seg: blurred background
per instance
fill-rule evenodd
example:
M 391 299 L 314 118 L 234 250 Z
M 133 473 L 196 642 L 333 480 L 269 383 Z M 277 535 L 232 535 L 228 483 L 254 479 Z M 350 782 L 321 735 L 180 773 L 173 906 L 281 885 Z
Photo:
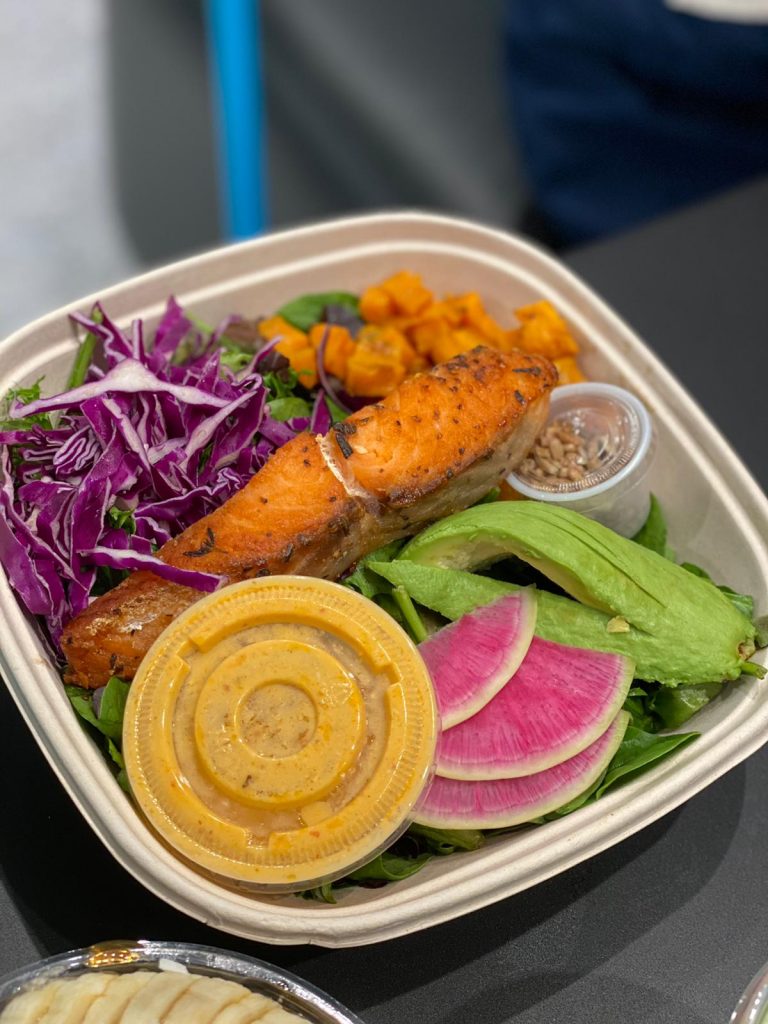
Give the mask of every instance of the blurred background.
M 149 267 L 255 231 L 362 210 L 404 206 L 436 209 L 520 230 L 559 250 L 622 231 L 768 170 L 768 3 L 755 0 L 391 0 L 139 0 L 3 0 L 0 22 L 0 128 L 4 142 L 0 174 L 0 336 L 49 309 Z

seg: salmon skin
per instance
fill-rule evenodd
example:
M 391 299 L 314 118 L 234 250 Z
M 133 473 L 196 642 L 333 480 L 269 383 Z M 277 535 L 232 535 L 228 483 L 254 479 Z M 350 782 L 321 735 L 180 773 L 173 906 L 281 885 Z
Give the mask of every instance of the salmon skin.
M 390 541 L 408 536 L 432 521 L 474 504 L 521 462 L 545 424 L 550 391 L 558 379 L 555 367 L 545 358 L 480 347 L 408 379 L 393 393 L 335 425 L 325 437 L 301 434 L 276 451 L 248 484 L 216 510 L 164 545 L 157 554 L 167 564 L 221 575 L 226 583 L 271 574 L 300 574 L 335 579 L 362 556 Z M 61 645 L 67 661 L 66 681 L 90 688 L 101 686 L 113 675 L 131 679 L 145 654 L 166 626 L 202 595 L 197 590 L 161 579 L 149 571 L 138 571 L 95 601 L 64 628 Z

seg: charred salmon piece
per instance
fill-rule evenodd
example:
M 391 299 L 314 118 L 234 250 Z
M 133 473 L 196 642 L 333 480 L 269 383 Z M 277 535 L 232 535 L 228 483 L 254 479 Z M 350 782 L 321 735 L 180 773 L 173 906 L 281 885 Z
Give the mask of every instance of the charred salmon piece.
M 305 433 L 278 449 L 247 485 L 218 509 L 161 547 L 159 555 L 168 564 L 219 574 L 231 582 L 259 575 L 294 573 L 335 578 L 359 556 L 364 508 L 348 492 L 329 467 L 316 438 Z M 130 680 L 150 646 L 171 621 L 202 596 L 198 590 L 164 580 L 149 571 L 137 571 L 95 601 L 65 627 L 60 643 L 68 664 L 66 680 L 88 688 L 103 685 L 112 674 Z
M 406 381 L 385 399 L 350 416 L 332 430 L 331 456 L 341 467 L 348 487 L 373 501 L 379 530 L 387 531 L 393 521 L 412 528 L 474 503 L 513 469 L 529 451 L 545 423 L 551 389 L 557 383 L 557 371 L 547 359 L 521 353 L 506 355 L 494 349 L 478 348 Z
M 353 415 L 321 439 L 302 434 L 277 451 L 247 485 L 218 509 L 163 546 L 159 554 L 166 563 L 222 575 L 228 583 L 258 575 L 290 573 L 336 578 L 357 559 L 388 541 L 412 534 L 418 527 L 474 503 L 522 460 L 544 423 L 556 371 L 550 362 L 521 354 L 509 356 L 483 347 L 406 381 L 386 399 Z M 102 686 L 112 674 L 131 679 L 152 643 L 178 614 L 202 596 L 199 591 L 160 579 L 150 572 L 138 572 L 95 601 L 63 630 L 62 647 L 68 661 L 67 681 L 90 687 Z

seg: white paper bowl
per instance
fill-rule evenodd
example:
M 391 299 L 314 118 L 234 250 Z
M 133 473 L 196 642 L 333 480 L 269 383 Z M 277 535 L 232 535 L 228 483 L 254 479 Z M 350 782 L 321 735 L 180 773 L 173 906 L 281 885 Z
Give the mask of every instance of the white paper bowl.
M 129 281 L 40 319 L 0 344 L 0 393 L 45 374 L 48 393 L 63 386 L 76 343 L 67 312 L 87 312 L 97 296 L 118 323 L 137 317 L 157 320 L 170 293 L 211 324 L 233 311 L 249 316 L 270 312 L 300 293 L 342 289 L 356 292 L 401 268 L 419 271 L 437 294 L 479 291 L 494 316 L 511 325 L 513 309 L 542 298 L 551 300 L 574 329 L 584 353 L 583 363 L 588 377 L 629 387 L 653 415 L 659 441 L 650 484 L 662 501 L 678 557 L 698 563 L 715 578 L 756 597 L 758 612 L 768 612 L 768 501 L 718 432 L 667 370 L 595 294 L 553 258 L 518 238 L 464 221 L 414 212 L 352 218 L 285 232 L 193 258 Z M 434 860 L 411 879 L 379 889 L 354 889 L 332 907 L 292 897 L 254 897 L 236 893 L 204 878 L 174 857 L 147 829 L 70 708 L 59 679 L 0 572 L 0 667 L 14 698 L 54 771 L 100 839 L 135 879 L 176 908 L 223 931 L 271 943 L 311 943 L 339 947 L 376 942 L 435 925 L 523 890 L 613 845 L 672 810 L 752 753 L 768 738 L 768 680 L 742 679 L 697 715 L 695 724 L 702 736 L 651 771 L 592 805 L 547 826 L 495 839 L 477 851 Z

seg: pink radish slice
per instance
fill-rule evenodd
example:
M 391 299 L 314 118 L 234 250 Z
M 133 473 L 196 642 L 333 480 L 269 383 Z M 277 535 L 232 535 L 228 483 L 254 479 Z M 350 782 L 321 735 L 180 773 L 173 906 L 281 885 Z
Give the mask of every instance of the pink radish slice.
M 625 656 L 572 647 L 534 637 L 522 664 L 503 688 L 471 718 L 442 733 L 437 746 L 437 774 L 448 778 L 470 780 L 513 778 L 541 772 L 570 758 L 584 750 L 606 730 L 624 703 L 633 677 L 634 664 Z
M 474 715 L 495 696 L 522 663 L 533 637 L 537 611 L 535 593 L 530 589 L 524 589 L 481 607 L 440 630 L 418 646 L 432 679 L 443 729 L 459 724 Z
M 482 829 L 506 827 L 527 822 L 558 809 L 589 789 L 602 775 L 619 747 L 630 719 L 629 713 L 621 711 L 603 734 L 583 751 L 566 761 L 535 774 L 518 778 L 480 781 L 462 781 L 435 776 L 429 790 L 413 816 L 417 822 L 438 828 L 457 829 Z

